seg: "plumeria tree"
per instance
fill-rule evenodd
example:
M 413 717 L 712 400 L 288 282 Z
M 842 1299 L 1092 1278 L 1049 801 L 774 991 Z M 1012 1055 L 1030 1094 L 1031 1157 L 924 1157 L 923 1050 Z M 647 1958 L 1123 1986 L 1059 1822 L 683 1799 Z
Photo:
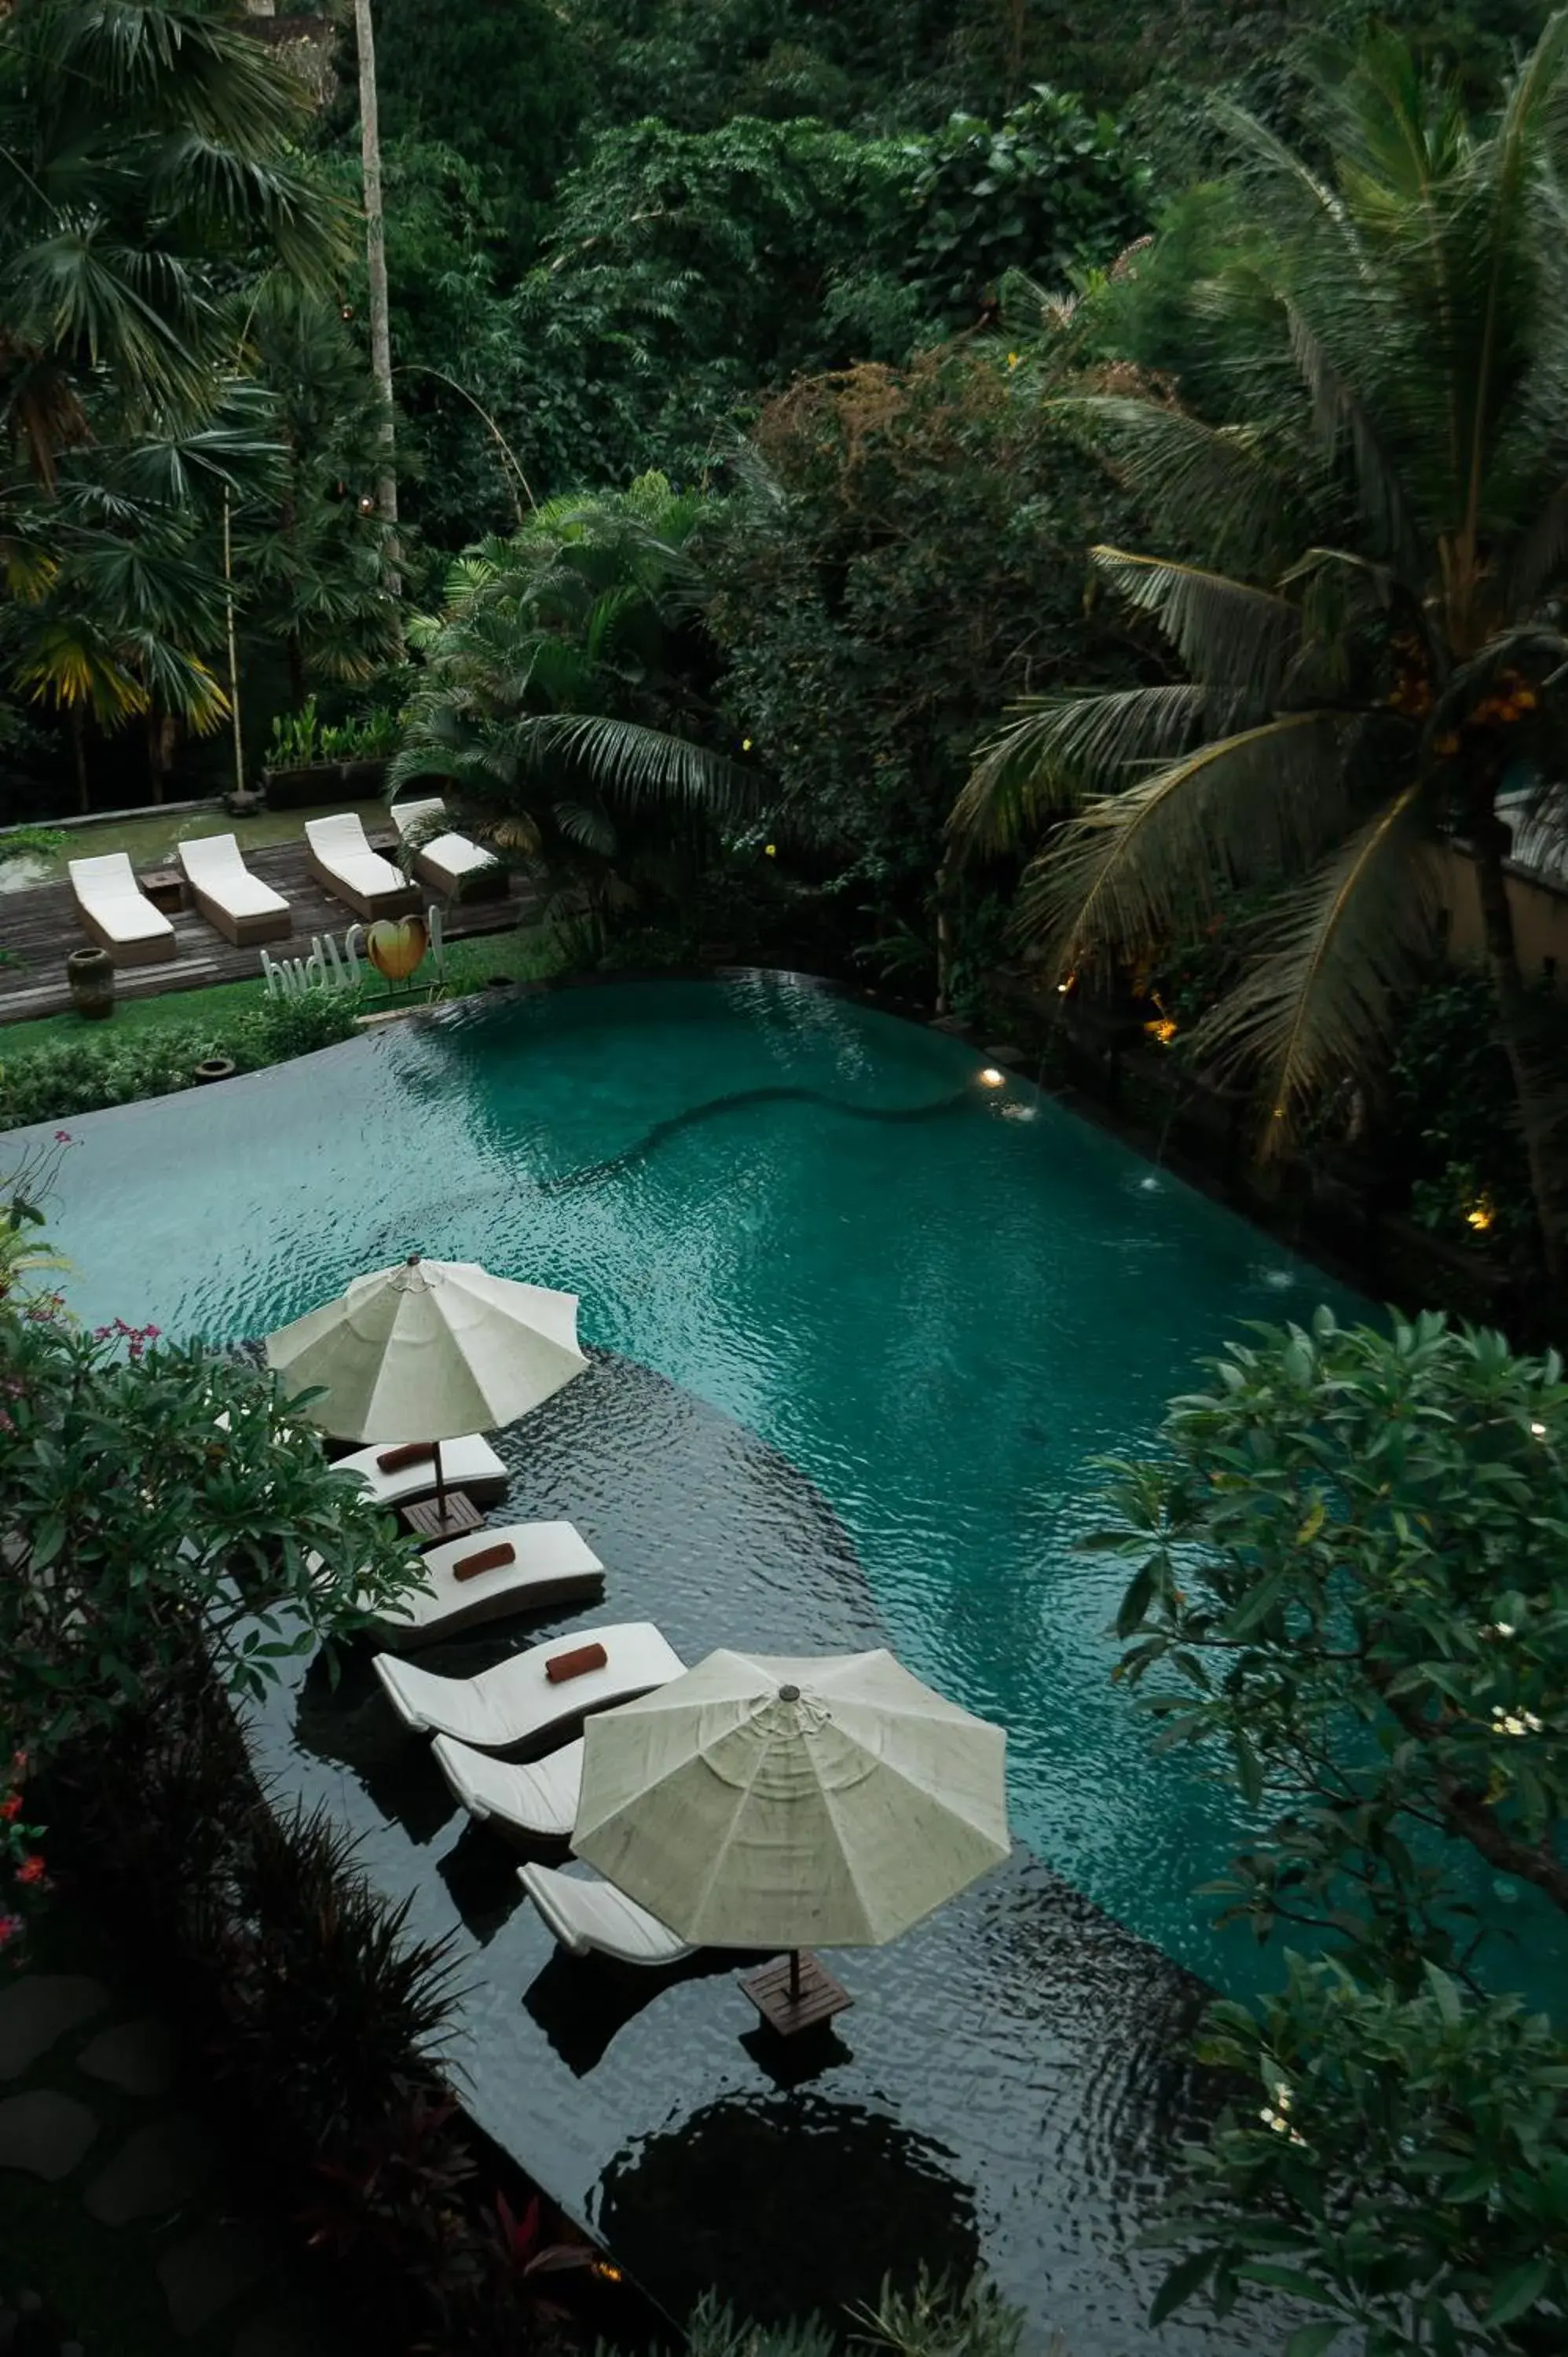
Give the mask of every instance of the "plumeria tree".
M 1439 1316 L 1347 1331 L 1324 1309 L 1310 1329 L 1265 1329 L 1225 1352 L 1204 1391 L 1172 1404 L 1159 1458 L 1111 1469 L 1108 1526 L 1093 1542 L 1130 1555 L 1118 1676 L 1147 1701 L 1165 1742 L 1228 1770 L 1252 1813 L 1252 1833 L 1219 1894 L 1262 1939 L 1311 1944 L 1317 1960 L 1290 1962 L 1284 1987 L 1262 2008 L 1216 2007 L 1202 2051 L 1253 2087 L 1190 2162 L 1169 2229 L 1187 2255 L 1169 2280 L 1161 2313 L 1203 2289 L 1223 2312 L 1249 2283 L 1309 2298 L 1316 2318 L 1290 2341 L 1291 2357 L 1320 2357 L 1352 2326 L 1366 2357 L 1557 2350 L 1568 2321 L 1568 2045 L 1514 1996 L 1498 1996 L 1521 1953 L 1499 1935 L 1511 1917 L 1568 1932 L 1568 1394 L 1559 1360 L 1517 1358 L 1497 1334 L 1453 1331 Z
M 419 1558 L 324 1457 L 316 1430 L 261 1366 L 166 1340 L 155 1327 L 117 1319 L 91 1332 L 77 1326 L 59 1292 L 45 1289 L 37 1232 L 51 1157 L 44 1155 L 0 1189 L 0 1746 L 43 1770 L 71 1742 L 127 1713 L 155 1710 L 195 1674 L 241 1696 L 261 1693 L 281 1659 L 353 1634 L 419 1577 Z M 53 1154 L 70 1150 L 70 1134 L 59 1132 Z

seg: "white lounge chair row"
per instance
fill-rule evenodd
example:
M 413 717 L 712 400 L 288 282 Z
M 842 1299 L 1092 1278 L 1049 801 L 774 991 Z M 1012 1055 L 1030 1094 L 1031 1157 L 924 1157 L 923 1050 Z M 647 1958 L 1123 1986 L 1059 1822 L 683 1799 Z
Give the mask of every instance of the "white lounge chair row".
M 626 1702 L 682 1674 L 685 1664 L 652 1623 L 633 1621 L 552 1638 L 467 1679 L 437 1675 L 386 1652 L 374 1656 L 373 1670 L 395 1713 L 413 1731 L 433 1733 L 432 1755 L 450 1790 L 474 1820 L 526 1841 L 565 1841 L 571 1836 L 580 1801 L 585 1739 L 580 1735 L 531 1760 L 501 1758 L 501 1752 L 532 1752 L 595 1711 Z M 569 1522 L 489 1527 L 425 1551 L 425 1583 L 375 1623 L 376 1632 L 391 1647 L 411 1647 L 508 1613 L 575 1598 L 602 1588 L 605 1567 Z M 530 1862 L 520 1867 L 520 1880 L 555 1938 L 575 1955 L 598 1954 L 645 1969 L 671 1967 L 696 1952 L 647 1910 L 607 1881 Z M 432 1482 L 429 1462 L 382 1469 L 377 1446 L 338 1460 L 385 1506 L 404 1502 Z M 444 1476 L 472 1493 L 503 1494 L 507 1469 L 481 1436 L 443 1444 Z
M 492 854 L 451 830 L 425 842 L 422 836 L 445 813 L 438 800 L 394 807 L 392 816 L 401 836 L 415 829 L 414 881 L 371 846 L 357 812 L 306 822 L 306 863 L 322 889 L 367 921 L 418 909 L 426 888 L 444 898 L 506 892 L 506 872 Z M 233 945 L 243 946 L 291 936 L 295 927 L 287 899 L 251 873 L 233 834 L 184 840 L 176 854 L 196 908 Z M 150 963 L 177 955 L 175 926 L 140 888 L 127 854 L 118 852 L 69 862 L 70 884 L 81 921 L 89 935 L 122 965 Z

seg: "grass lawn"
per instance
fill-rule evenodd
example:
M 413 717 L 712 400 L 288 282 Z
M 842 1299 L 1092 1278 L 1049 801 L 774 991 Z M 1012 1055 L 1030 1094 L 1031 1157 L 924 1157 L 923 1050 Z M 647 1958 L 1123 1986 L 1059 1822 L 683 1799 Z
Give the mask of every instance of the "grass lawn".
M 72 1011 L 34 1020 L 0 1025 L 0 1060 L 90 1035 L 101 1039 L 174 1028 L 220 1028 L 225 1020 L 258 1002 L 263 985 L 258 978 L 132 999 L 120 1004 L 107 1025 L 87 1021 Z M 490 976 L 504 975 L 519 982 L 545 979 L 561 969 L 561 957 L 548 925 L 535 925 L 446 943 L 445 952 L 448 996 L 463 996 L 480 989 Z

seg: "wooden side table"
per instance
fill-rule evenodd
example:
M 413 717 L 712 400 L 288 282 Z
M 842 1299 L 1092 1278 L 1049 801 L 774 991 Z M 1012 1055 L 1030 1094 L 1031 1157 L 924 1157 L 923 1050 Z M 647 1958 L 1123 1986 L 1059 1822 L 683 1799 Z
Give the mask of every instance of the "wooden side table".
M 779 2036 L 789 2037 L 822 2026 L 853 2005 L 854 1999 L 810 1952 L 797 1952 L 741 1980 L 739 1986 L 765 2020 Z
M 182 872 L 177 867 L 159 867 L 144 871 L 137 878 L 141 890 L 156 908 L 168 914 L 178 912 L 185 907 L 185 881 Z
M 441 1502 L 432 1496 L 403 1506 L 400 1511 L 407 1530 L 426 1544 L 459 1537 L 483 1528 L 483 1515 L 466 1491 L 448 1490 L 445 1501 L 446 1513 L 443 1519 Z

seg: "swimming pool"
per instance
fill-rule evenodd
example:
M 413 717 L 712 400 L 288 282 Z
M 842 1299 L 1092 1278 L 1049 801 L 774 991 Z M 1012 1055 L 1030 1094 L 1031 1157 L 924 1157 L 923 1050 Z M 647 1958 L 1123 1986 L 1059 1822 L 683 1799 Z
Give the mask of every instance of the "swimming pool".
M 851 1537 L 890 1642 L 918 1674 L 1008 1727 L 1014 1829 L 1050 1867 L 1170 1957 L 1233 1991 L 1273 1977 L 1245 1934 L 1217 1932 L 1194 1889 L 1219 1868 L 1238 1831 L 1233 1800 L 1185 1760 L 1157 1759 L 1128 1696 L 1109 1684 L 1118 1571 L 1072 1544 L 1093 1521 L 1097 1458 L 1144 1445 L 1167 1400 L 1241 1318 L 1301 1315 L 1333 1291 L 1318 1273 L 1017 1082 L 987 1087 L 968 1048 L 789 977 L 751 976 L 718 984 L 616 985 L 466 1009 L 215 1090 L 84 1119 L 63 1165 L 55 1227 L 72 1265 L 71 1306 L 93 1324 L 118 1316 L 219 1340 L 257 1334 L 322 1299 L 356 1273 L 415 1249 L 579 1291 L 585 1337 L 657 1371 L 758 1434 L 820 1489 Z

